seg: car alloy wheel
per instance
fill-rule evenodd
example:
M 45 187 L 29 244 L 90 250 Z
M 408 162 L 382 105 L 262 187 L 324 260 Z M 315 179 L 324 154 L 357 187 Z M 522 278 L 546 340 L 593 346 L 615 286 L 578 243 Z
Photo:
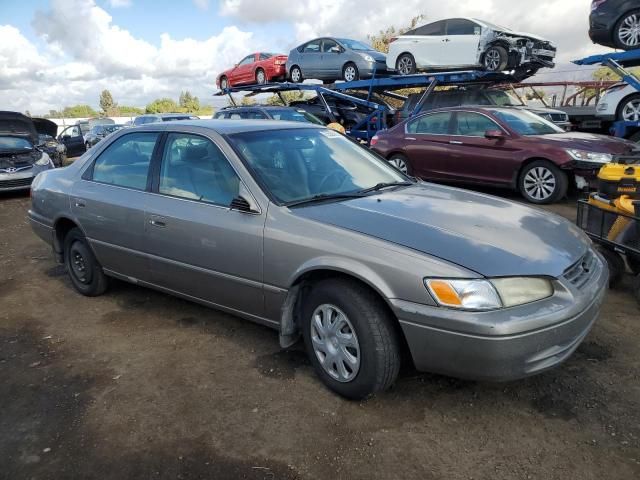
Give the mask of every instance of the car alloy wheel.
M 415 69 L 413 59 L 408 55 L 402 55 L 398 60 L 397 69 L 400 74 L 404 75 L 408 75 L 413 73 Z
M 408 167 L 404 159 L 396 156 L 397 157 L 392 157 L 389 161 L 390 164 L 400 171 L 405 174 L 408 174 Z
M 226 78 L 222 78 L 220 84 L 222 90 L 229 88 L 228 87 L 228 82 Z
M 636 13 L 632 13 L 620 21 L 617 32 L 618 41 L 623 48 L 631 49 L 640 47 L 640 14 Z
M 524 189 L 527 195 L 537 201 L 544 202 L 553 196 L 556 189 L 556 184 L 557 184 L 555 176 L 551 170 L 543 166 L 538 166 L 528 171 L 524 178 Z
M 322 304 L 314 310 L 311 321 L 311 338 L 314 352 L 321 366 L 330 377 L 339 382 L 344 383 L 352 381 L 358 374 L 361 359 L 359 342 L 353 326 L 347 316 L 337 307 L 331 304 Z
M 501 59 L 501 55 L 497 48 L 490 48 L 486 53 L 484 59 L 485 69 L 492 71 L 497 71 L 500 69 Z
M 266 78 L 265 73 L 263 70 L 259 69 L 256 73 L 256 83 L 258 84 L 262 84 L 266 83 Z
M 627 102 L 622 109 L 622 119 L 625 121 L 640 121 L 640 98 L 636 98 Z
M 353 65 L 349 64 L 351 65 L 347 65 L 344 69 L 343 78 L 346 82 L 349 82 L 354 81 L 358 79 L 358 75 L 357 68 Z
M 298 66 L 291 69 L 291 80 L 295 83 L 300 83 L 302 80 L 302 75 L 301 71 Z

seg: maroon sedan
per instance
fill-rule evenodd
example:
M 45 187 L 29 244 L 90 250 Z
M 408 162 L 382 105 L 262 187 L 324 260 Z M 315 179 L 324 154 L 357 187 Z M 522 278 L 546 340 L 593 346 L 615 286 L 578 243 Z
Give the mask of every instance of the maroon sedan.
M 371 141 L 371 147 L 402 171 L 421 178 L 449 183 L 479 184 L 506 187 L 519 190 L 528 201 L 539 204 L 551 203 L 563 198 L 571 181 L 581 188 L 594 180 L 600 167 L 611 160 L 613 155 L 630 153 L 637 145 L 629 141 L 601 135 L 565 131 L 539 116 L 527 111 L 505 107 L 462 107 L 435 110 L 409 119 L 388 130 L 379 132 Z
M 221 73 L 216 80 L 216 85 L 222 89 L 238 85 L 259 84 L 267 83 L 273 80 L 284 80 L 286 77 L 286 67 L 287 55 L 261 52 L 256 52 L 245 57 L 232 68 Z

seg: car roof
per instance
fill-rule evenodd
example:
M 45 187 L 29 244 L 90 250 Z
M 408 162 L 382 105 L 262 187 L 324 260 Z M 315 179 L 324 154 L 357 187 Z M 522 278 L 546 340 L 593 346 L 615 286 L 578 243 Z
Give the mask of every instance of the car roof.
M 319 128 L 325 128 L 318 125 L 307 123 L 284 121 L 275 122 L 272 120 L 256 120 L 250 119 L 242 121 L 237 121 L 209 119 L 204 119 L 202 120 L 188 120 L 172 122 L 165 122 L 161 124 L 149 124 L 134 128 L 141 130 L 146 130 L 169 129 L 173 127 L 180 127 L 180 130 L 184 130 L 184 127 L 192 127 L 200 129 L 208 129 L 222 135 L 248 132 L 290 129 Z
M 232 106 L 224 107 L 217 112 L 216 113 L 229 111 L 233 110 L 256 109 L 264 109 L 268 110 L 275 109 L 280 110 L 285 109 L 302 110 L 294 106 L 289 106 L 267 105 L 243 105 L 241 106 Z

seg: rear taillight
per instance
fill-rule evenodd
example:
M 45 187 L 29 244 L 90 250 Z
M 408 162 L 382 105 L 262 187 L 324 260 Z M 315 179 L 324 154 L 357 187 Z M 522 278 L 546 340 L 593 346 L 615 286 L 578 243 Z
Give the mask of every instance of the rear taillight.
M 398 39 L 398 37 L 391 37 L 389 41 L 389 43 L 392 43 Z
M 607 0 L 593 0 L 591 6 L 591 10 L 592 12 L 598 9 L 602 4 L 606 3 Z
M 370 144 L 371 146 L 375 146 L 378 142 L 379 138 L 377 135 L 374 135 L 371 139 Z
M 286 64 L 286 60 L 275 60 L 274 63 L 276 65 L 284 65 Z

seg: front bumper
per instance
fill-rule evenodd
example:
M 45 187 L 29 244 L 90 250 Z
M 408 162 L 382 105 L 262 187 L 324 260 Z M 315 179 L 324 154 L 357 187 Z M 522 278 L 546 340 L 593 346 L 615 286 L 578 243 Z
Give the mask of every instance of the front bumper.
M 556 281 L 556 293 L 551 298 L 530 304 L 492 312 L 463 312 L 396 300 L 392 300 L 392 306 L 399 320 L 417 369 L 456 377 L 480 380 L 507 381 L 536 374 L 556 366 L 568 358 L 580 344 L 589 332 L 598 316 L 608 286 L 608 272 L 605 262 L 596 254 L 595 266 L 589 281 L 578 289 L 562 278 Z
M 10 173 L 4 171 L 0 172 L 0 191 L 17 191 L 30 189 L 32 183 L 35 178 L 40 172 L 48 170 L 54 167 L 49 161 L 49 164 L 41 166 L 33 164 L 33 166 Z
M 386 62 L 378 61 L 380 62 L 365 62 L 362 64 L 356 65 L 358 66 L 359 74 L 361 78 L 370 78 L 374 76 L 374 72 L 377 77 L 380 74 L 384 74 L 388 72 Z

